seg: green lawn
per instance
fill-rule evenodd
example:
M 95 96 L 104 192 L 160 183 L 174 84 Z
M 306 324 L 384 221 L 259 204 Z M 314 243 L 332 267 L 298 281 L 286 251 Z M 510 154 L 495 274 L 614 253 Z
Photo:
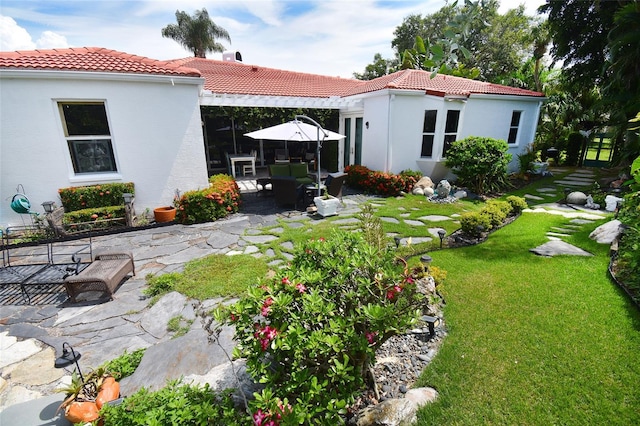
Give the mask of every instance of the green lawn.
M 640 315 L 624 294 L 606 276 L 608 246 L 594 244 L 587 237 L 589 229 L 571 240 L 596 255 L 587 258 L 568 256 L 545 258 L 533 255 L 527 250 L 545 241 L 544 232 L 552 226 L 560 226 L 569 220 L 556 216 L 526 213 L 512 224 L 496 232 L 483 244 L 466 248 L 433 252 L 434 264 L 449 271 L 444 289 L 447 305 L 444 313 L 449 333 L 439 353 L 423 373 L 417 385 L 435 387 L 440 393 L 440 400 L 419 412 L 419 425 L 471 425 L 484 424 L 562 425 L 640 424 Z

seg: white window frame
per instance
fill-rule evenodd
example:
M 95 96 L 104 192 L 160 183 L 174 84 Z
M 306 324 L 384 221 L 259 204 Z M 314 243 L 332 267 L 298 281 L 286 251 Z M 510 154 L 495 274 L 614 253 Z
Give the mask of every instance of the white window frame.
M 523 111 L 521 110 L 513 110 L 512 113 L 507 140 L 508 145 L 514 145 L 514 146 L 518 144 L 519 129 L 522 121 Z M 514 115 L 518 112 L 518 121 L 515 126 L 513 122 L 514 120 Z M 512 132 L 515 132 L 514 137 L 512 142 L 511 137 Z
M 77 99 L 70 100 L 62 99 L 57 99 L 56 103 L 64 139 L 69 158 L 70 171 L 71 175 L 70 179 L 75 182 L 88 181 L 109 181 L 121 179 L 120 168 L 115 147 L 111 123 L 109 117 L 108 109 L 106 100 L 84 99 L 81 100 Z M 88 105 L 102 105 L 105 111 L 106 123 L 108 127 L 108 134 L 94 135 L 69 135 L 67 124 L 63 109 L 67 104 Z M 77 149 L 81 144 L 75 142 L 83 142 L 90 148 L 96 149 L 96 148 L 105 150 L 104 156 L 110 164 L 112 170 L 94 171 L 83 171 L 78 163 L 78 153 Z

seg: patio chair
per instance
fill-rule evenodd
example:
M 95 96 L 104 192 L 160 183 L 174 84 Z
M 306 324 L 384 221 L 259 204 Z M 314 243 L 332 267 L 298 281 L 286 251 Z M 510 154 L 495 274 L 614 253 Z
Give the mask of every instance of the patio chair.
M 289 157 L 286 149 L 276 149 L 275 152 L 275 163 L 289 163 Z
M 342 173 L 335 173 L 333 174 L 329 174 L 324 183 L 327 189 L 327 193 L 332 196 L 342 199 L 342 188 L 345 180 L 348 174 Z
M 287 176 L 273 176 L 271 179 L 272 189 L 275 199 L 276 204 L 281 206 L 284 205 L 293 205 L 297 210 L 298 201 L 301 197 L 303 195 L 301 191 L 302 185 L 298 185 L 295 177 Z
M 253 169 L 251 164 L 243 164 L 242 167 L 242 172 L 243 176 L 245 176 L 249 173 L 253 175 Z M 254 163 L 257 159 L 257 151 L 255 150 L 251 150 L 250 154 L 254 159 Z

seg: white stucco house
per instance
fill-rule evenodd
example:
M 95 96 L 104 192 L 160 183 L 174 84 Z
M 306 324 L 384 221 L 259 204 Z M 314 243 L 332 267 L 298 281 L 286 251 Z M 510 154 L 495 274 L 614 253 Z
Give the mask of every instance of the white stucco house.
M 110 182 L 134 182 L 136 190 L 136 207 L 138 211 L 171 203 L 176 189 L 185 190 L 208 186 L 199 104 L 199 93 L 204 82 L 198 71 L 162 62 L 101 48 L 76 48 L 50 51 L 0 52 L 0 226 L 29 224 L 30 220 L 10 209 L 11 198 L 23 188 L 35 212 L 43 213 L 42 202 L 52 200 L 60 204 L 57 192 L 59 188 Z
M 451 142 L 469 136 L 483 136 L 507 140 L 514 159 L 510 168 L 517 169 L 517 155 L 533 141 L 543 97 L 542 93 L 442 75 L 431 78 L 430 73 L 417 70 L 405 70 L 370 81 L 363 81 L 280 70 L 245 64 L 236 60 L 237 55 L 224 55 L 225 60 L 188 58 L 171 61 L 160 61 L 101 48 L 74 48 L 42 51 L 0 52 L 0 226 L 21 225 L 24 218 L 11 210 L 10 202 L 19 187 L 24 189 L 35 211 L 41 212 L 40 203 L 57 199 L 58 188 L 109 182 L 134 182 L 136 189 L 136 210 L 170 204 L 176 189 L 183 191 L 207 186 L 210 147 L 217 141 L 205 139 L 207 119 L 201 113 L 202 107 L 264 107 L 333 109 L 339 111 L 339 129 L 330 129 L 348 136 L 338 144 L 338 170 L 353 163 L 396 173 L 406 169 L 419 170 L 436 180 L 445 177 L 449 172 L 444 166 L 445 151 Z

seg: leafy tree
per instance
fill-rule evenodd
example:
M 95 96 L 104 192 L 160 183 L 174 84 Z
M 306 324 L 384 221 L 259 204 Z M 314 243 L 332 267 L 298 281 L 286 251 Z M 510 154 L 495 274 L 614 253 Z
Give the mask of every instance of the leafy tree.
M 508 152 L 508 146 L 505 141 L 491 138 L 471 136 L 454 142 L 447 152 L 446 167 L 450 168 L 457 176 L 461 184 L 468 186 L 479 195 L 502 188 L 506 182 L 508 165 L 512 157 Z
M 162 36 L 166 38 L 171 38 L 193 53 L 195 57 L 205 58 L 207 52 L 220 52 L 224 51 L 224 46 L 216 41 L 216 39 L 223 39 L 231 42 L 230 37 L 227 31 L 213 22 L 210 18 L 207 11 L 204 7 L 202 10 L 196 10 L 193 16 L 189 16 L 186 12 L 177 10 L 175 15 L 177 24 L 170 24 L 162 29 Z
M 364 73 L 353 73 L 354 78 L 361 80 L 371 80 L 388 74 L 397 70 L 399 63 L 398 59 L 384 59 L 380 53 L 376 53 L 374 56 L 374 62 L 366 66 Z

